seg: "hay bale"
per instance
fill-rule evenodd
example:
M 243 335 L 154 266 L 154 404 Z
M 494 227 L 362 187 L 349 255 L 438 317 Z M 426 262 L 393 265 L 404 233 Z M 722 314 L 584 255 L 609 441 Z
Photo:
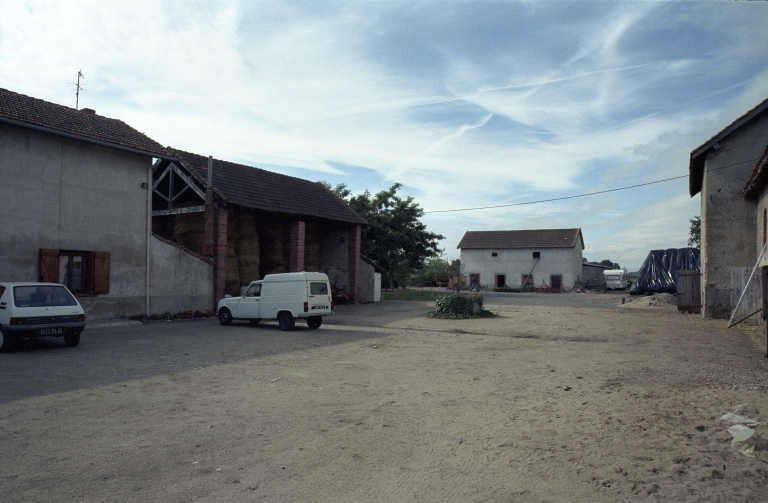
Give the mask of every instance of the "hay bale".
M 176 214 L 174 223 L 173 240 L 181 246 L 193 252 L 200 254 L 204 254 L 205 249 L 204 242 L 205 217 L 203 212 L 196 212 L 194 213 L 188 213 Z M 180 208 L 196 205 L 193 203 L 186 203 L 178 206 Z
M 305 230 L 305 271 L 314 272 L 320 272 L 320 256 L 321 246 L 320 225 L 315 222 L 307 222 Z
M 269 222 L 262 221 L 259 228 L 261 256 L 261 264 L 260 271 L 263 275 L 287 272 L 287 261 L 285 257 L 285 245 L 286 235 L 284 223 L 280 220 L 267 221 Z
M 225 281 L 225 293 L 235 296 L 239 296 L 240 292 L 241 282 L 236 250 L 235 249 L 235 239 L 229 239 L 232 233 L 230 232 L 236 228 L 235 220 L 232 214 L 229 214 L 228 219 L 228 226 L 227 255 Z
M 251 213 L 240 213 L 235 216 L 236 224 L 235 249 L 237 256 L 238 267 L 241 284 L 246 285 L 253 281 L 260 279 L 260 245 L 254 217 Z

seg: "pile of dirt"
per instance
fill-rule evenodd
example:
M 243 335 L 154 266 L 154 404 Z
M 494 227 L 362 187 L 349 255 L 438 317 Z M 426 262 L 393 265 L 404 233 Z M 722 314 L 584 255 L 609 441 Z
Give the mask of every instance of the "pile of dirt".
M 668 293 L 658 293 L 653 295 L 631 298 L 624 304 L 620 307 L 647 309 L 652 308 L 673 309 L 677 309 L 677 300 L 676 296 Z

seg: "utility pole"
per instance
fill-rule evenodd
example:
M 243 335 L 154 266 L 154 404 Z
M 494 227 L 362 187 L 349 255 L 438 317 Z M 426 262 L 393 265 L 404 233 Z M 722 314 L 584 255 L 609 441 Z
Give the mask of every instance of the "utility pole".
M 83 78 L 84 80 L 84 75 L 81 70 L 78 70 L 77 90 L 76 91 L 76 111 L 79 107 L 79 94 L 82 89 L 80 85 L 80 79 Z

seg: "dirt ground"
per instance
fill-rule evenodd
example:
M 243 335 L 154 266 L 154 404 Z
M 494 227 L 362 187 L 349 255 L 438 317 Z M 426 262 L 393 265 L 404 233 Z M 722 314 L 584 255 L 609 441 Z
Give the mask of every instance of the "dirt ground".
M 768 420 L 768 365 L 760 332 L 680 313 L 667 306 L 621 307 L 621 294 L 486 294 L 486 307 L 499 315 L 491 319 L 448 321 L 425 318 L 429 302 L 386 301 L 372 305 L 343 306 L 317 331 L 298 323 L 295 332 L 281 332 L 275 323 L 220 325 L 215 320 L 159 322 L 136 326 L 88 328 L 77 348 L 65 348 L 57 339 L 33 340 L 18 352 L 0 355 L 0 502 L 262 502 L 463 502 L 768 501 L 768 426 L 759 425 L 754 458 L 733 451 L 724 413 L 738 411 L 760 421 Z

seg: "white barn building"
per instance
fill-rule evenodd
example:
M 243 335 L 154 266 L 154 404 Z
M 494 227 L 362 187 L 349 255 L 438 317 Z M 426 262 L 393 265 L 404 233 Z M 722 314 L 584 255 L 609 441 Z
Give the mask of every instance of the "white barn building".
M 569 229 L 523 230 L 491 231 L 467 231 L 459 244 L 461 262 L 470 286 L 475 280 L 481 286 L 489 289 L 498 288 L 507 288 L 524 290 L 543 289 L 560 291 L 572 289 L 581 274 L 584 245 L 581 228 Z

